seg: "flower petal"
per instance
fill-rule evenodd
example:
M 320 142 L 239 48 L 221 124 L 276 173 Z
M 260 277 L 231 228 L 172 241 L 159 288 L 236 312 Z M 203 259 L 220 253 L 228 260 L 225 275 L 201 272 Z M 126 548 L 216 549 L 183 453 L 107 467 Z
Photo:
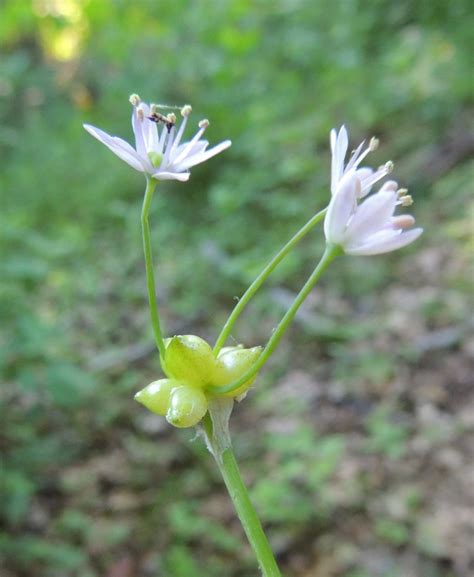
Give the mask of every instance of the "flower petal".
M 135 138 L 135 144 L 136 150 L 140 156 L 144 157 L 147 155 L 147 151 L 145 143 L 144 132 L 144 116 L 140 117 L 138 111 L 138 107 L 133 106 L 132 115 L 132 126 Z
M 230 147 L 232 143 L 230 140 L 226 140 L 210 149 L 206 151 L 195 154 L 184 159 L 179 165 L 180 168 L 186 169 L 201 163 L 216 155 Z
M 345 232 L 345 242 L 351 244 L 356 243 L 363 243 L 366 238 L 383 228 L 395 211 L 397 198 L 397 193 L 392 190 L 382 190 L 371 196 L 359 205 Z
M 340 182 L 335 193 L 332 197 L 330 201 L 324 223 L 324 229 L 327 242 L 338 245 L 343 243 L 345 230 L 348 222 L 357 207 L 356 200 L 360 187 L 360 182 L 353 171 L 343 177 Z
M 142 172 L 148 172 L 148 167 L 145 159 L 141 158 L 139 154 L 125 141 L 118 137 L 114 137 L 95 127 L 87 124 L 82 125 L 89 133 L 106 146 L 116 155 L 136 170 Z
M 423 232 L 422 227 L 404 232 L 397 230 L 384 230 L 377 233 L 368 238 L 365 243 L 359 245 L 349 246 L 345 247 L 345 253 L 352 255 L 357 255 L 366 256 L 387 253 L 403 247 L 415 241 Z
M 151 176 L 157 180 L 177 180 L 183 182 L 188 181 L 190 176 L 190 172 L 175 172 L 157 171 Z
M 332 194 L 335 194 L 338 184 L 344 173 L 344 162 L 348 145 L 348 134 L 344 125 L 342 125 L 338 133 L 333 129 L 330 136 L 332 156 L 331 167 L 331 190 Z
M 372 168 L 366 167 L 361 167 L 363 168 L 358 168 L 355 172 L 361 182 L 361 193 L 359 198 L 364 198 L 370 191 L 372 186 L 371 177 L 374 172 Z

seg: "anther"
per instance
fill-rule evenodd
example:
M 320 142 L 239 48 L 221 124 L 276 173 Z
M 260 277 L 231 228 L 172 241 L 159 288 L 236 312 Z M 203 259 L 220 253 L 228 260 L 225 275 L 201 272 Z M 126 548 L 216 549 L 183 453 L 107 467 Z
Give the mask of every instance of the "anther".
M 134 93 L 135 94 L 130 95 L 129 100 L 130 103 L 134 106 L 138 106 L 141 102 L 139 95 Z
M 378 149 L 379 145 L 379 139 L 375 138 L 377 137 L 372 137 L 370 141 L 369 142 L 369 150 L 372 152 Z
M 192 109 L 191 105 L 184 105 L 181 109 L 181 114 L 183 117 L 187 117 L 191 114 L 192 110 Z
M 198 124 L 199 128 L 204 128 L 204 129 L 208 127 L 209 125 L 209 120 L 207 119 L 202 119 Z
M 414 201 L 411 195 L 405 195 L 400 198 L 400 203 L 403 207 L 407 207 L 412 205 Z

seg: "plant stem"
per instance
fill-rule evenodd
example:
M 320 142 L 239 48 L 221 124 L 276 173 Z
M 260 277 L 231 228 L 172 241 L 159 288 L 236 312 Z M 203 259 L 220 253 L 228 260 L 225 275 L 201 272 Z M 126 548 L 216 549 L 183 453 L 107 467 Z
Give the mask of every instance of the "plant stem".
M 252 504 L 246 487 L 242 478 L 232 449 L 228 423 L 232 407 L 229 409 L 219 405 L 211 408 L 202 421 L 203 432 L 206 438 L 208 448 L 214 458 L 222 476 L 231 499 L 249 542 L 255 554 L 262 573 L 263 577 L 281 577 L 276 561 L 257 514 Z M 225 399 L 225 405 L 229 402 L 233 405 L 231 400 Z M 217 426 L 213 427 L 215 418 Z
M 323 219 L 328 209 L 324 209 L 311 218 L 287 243 L 273 258 L 266 266 L 249 287 L 244 294 L 239 300 L 229 317 L 219 335 L 213 350 L 216 357 L 229 335 L 237 319 L 240 315 L 247 304 L 274 269 L 304 236 L 319 222 Z
M 232 448 L 229 448 L 224 451 L 220 462 L 216 459 L 219 468 L 239 518 L 249 541 L 256 555 L 263 577 L 280 577 L 281 575 L 270 546 L 262 527 L 258 516 L 252 504 L 246 487 L 242 479 Z
M 302 288 L 296 297 L 294 301 L 274 331 L 270 339 L 255 364 L 237 380 L 220 387 L 212 387 L 212 394 L 220 394 L 229 393 L 238 388 L 253 377 L 267 361 L 275 349 L 300 307 L 320 278 L 325 269 L 336 256 L 341 253 L 341 248 L 333 245 L 327 245 L 324 254 L 315 269 Z
M 152 178 L 147 178 L 147 184 L 143 204 L 141 216 L 141 220 L 143 243 L 145 262 L 147 286 L 151 320 L 156 344 L 160 354 L 164 359 L 165 347 L 162 335 L 156 297 L 156 293 L 154 275 L 152 254 L 150 233 L 148 219 L 148 215 L 154 191 L 157 183 Z

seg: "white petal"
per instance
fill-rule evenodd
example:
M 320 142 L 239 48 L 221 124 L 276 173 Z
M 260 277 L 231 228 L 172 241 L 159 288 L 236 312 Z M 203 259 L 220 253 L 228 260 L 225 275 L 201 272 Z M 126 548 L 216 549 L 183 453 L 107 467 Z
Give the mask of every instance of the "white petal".
M 111 151 L 137 171 L 143 172 L 147 172 L 147 163 L 127 142 L 117 137 L 114 137 L 95 127 L 84 123 L 84 128 L 94 137 L 108 147 Z
M 343 164 L 347 152 L 348 146 L 348 133 L 345 125 L 342 125 L 339 132 L 337 140 L 337 147 L 339 159 Z
M 158 180 L 177 180 L 183 182 L 189 180 L 190 174 L 189 172 L 172 172 L 158 171 L 151 175 L 154 178 Z
M 168 138 L 167 138 L 164 152 L 163 159 L 161 165 L 161 166 L 166 167 L 164 166 L 169 166 L 170 162 L 169 163 L 172 148 L 173 146 L 174 139 L 176 132 L 174 125 L 169 131 L 166 126 L 166 128 L 168 132 Z
M 350 218 L 357 206 L 356 201 L 357 195 L 360 189 L 360 182 L 353 172 L 342 178 L 334 195 L 332 196 L 324 222 L 324 229 L 327 242 L 338 245 L 342 244 L 346 227 Z
M 173 145 L 173 151 L 177 149 L 183 135 L 189 116 L 187 113 L 186 116 L 185 114 L 181 123 L 177 134 Z
M 201 126 L 197 132 L 194 136 L 191 141 L 185 143 L 180 152 L 175 160 L 176 164 L 180 162 L 188 155 L 195 145 L 200 139 L 203 134 L 207 128 L 208 124 Z
M 372 186 L 372 182 L 370 180 L 373 173 L 373 169 L 368 167 L 364 167 L 358 168 L 355 172 L 361 182 L 361 191 L 360 198 L 364 198 L 370 191 Z
M 404 232 L 393 230 L 385 230 L 373 235 L 363 244 L 345 248 L 345 253 L 352 255 L 358 255 L 365 256 L 387 253 L 403 247 L 415 241 L 423 232 L 423 228 L 418 228 Z
M 143 120 L 139 116 L 137 107 L 133 107 L 132 116 L 132 126 L 135 138 L 136 151 L 137 151 L 139 155 L 143 157 L 147 155 L 147 150 L 145 144 Z
M 159 149 L 159 142 L 158 127 L 156 123 L 146 118 L 143 121 L 143 130 L 147 152 L 153 151 L 161 154 L 161 151 Z
M 359 205 L 353 217 L 348 225 L 345 235 L 345 242 L 350 244 L 359 243 L 363 243 L 367 237 L 382 229 L 386 223 L 390 221 L 396 207 L 397 196 L 396 192 L 389 190 L 382 190 L 367 199 Z
M 186 169 L 201 163 L 216 155 L 230 147 L 232 143 L 230 140 L 226 140 L 207 151 L 196 154 L 188 157 L 183 161 L 179 164 L 180 168 Z
M 366 176 L 363 183 L 362 192 L 362 198 L 368 194 L 372 186 L 377 182 L 387 175 L 389 171 L 386 166 L 383 166 L 377 170 L 370 175 Z
M 338 134 L 336 134 L 335 130 L 331 131 L 331 147 L 332 151 L 331 174 L 331 193 L 335 195 L 338 183 L 343 176 L 345 155 L 346 155 L 348 144 L 348 135 L 344 124 L 340 129 Z
M 184 157 L 192 156 L 199 153 L 203 152 L 209 144 L 209 142 L 205 140 L 199 140 L 189 147 L 189 143 L 184 143 L 176 147 L 174 151 L 172 156 L 173 160 L 180 158 L 183 160 L 183 156 L 181 153 L 186 149 L 186 153 Z

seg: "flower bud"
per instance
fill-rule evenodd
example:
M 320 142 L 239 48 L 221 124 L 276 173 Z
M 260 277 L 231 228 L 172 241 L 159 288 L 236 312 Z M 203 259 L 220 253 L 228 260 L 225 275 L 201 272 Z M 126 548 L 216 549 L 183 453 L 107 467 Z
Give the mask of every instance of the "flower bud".
M 162 367 L 167 376 L 186 384 L 202 387 L 212 383 L 216 360 L 209 344 L 199 337 L 192 335 L 180 335 L 167 340 L 166 345 L 165 357 L 162 361 Z
M 164 416 L 167 414 L 170 404 L 170 399 L 172 391 L 178 387 L 183 386 L 179 382 L 172 379 L 162 379 L 153 382 L 136 394 L 134 398 L 137 401 L 154 413 Z
M 227 347 L 221 350 L 216 363 L 216 369 L 214 375 L 214 386 L 222 386 L 238 379 L 248 370 L 252 367 L 260 355 L 262 350 L 260 346 L 249 349 L 238 347 Z M 235 397 L 239 396 L 246 392 L 254 382 L 256 375 L 232 392 L 226 394 L 226 396 Z M 212 393 L 212 387 L 208 389 Z
M 208 404 L 207 399 L 202 389 L 195 387 L 182 385 L 173 389 L 171 395 L 169 408 L 166 415 L 167 421 L 175 427 L 186 428 L 194 426 L 199 423 L 206 413 L 208 408 Z

